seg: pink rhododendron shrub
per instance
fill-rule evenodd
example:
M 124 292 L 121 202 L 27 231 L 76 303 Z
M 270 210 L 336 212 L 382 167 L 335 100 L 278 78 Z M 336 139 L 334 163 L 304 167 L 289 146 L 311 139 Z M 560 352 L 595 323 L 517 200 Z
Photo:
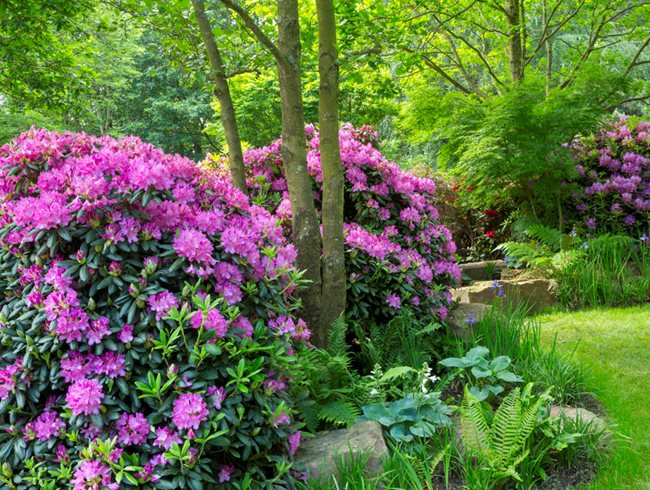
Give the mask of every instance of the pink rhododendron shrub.
M 573 216 L 577 228 L 593 233 L 617 232 L 640 236 L 647 233 L 650 223 L 650 122 L 640 122 L 633 124 L 626 117 L 622 119 L 594 135 L 581 138 L 573 143 L 572 150 L 577 161 L 576 168 L 579 175 L 578 181 L 582 188 L 574 196 L 574 205 Z
M 293 351 L 306 345 L 310 332 L 296 315 L 294 253 L 271 213 L 251 203 L 226 180 L 182 157 L 167 155 L 135 138 L 115 139 L 32 130 L 0 150 L 0 460 L 6 465 L 0 478 L 10 488 L 231 488 L 246 480 L 262 482 L 274 479 L 277 488 L 292 488 L 295 478 L 282 461 L 296 450 L 300 439 L 288 390 L 293 378 Z
M 420 319 L 445 318 L 451 298 L 447 288 L 460 280 L 460 271 L 453 257 L 456 248 L 449 229 L 440 224 L 437 210 L 435 206 L 436 186 L 432 180 L 415 176 L 400 169 L 398 165 L 387 160 L 377 148 L 377 133 L 367 126 L 357 130 L 345 125 L 340 132 L 341 155 L 345 173 L 345 208 L 346 266 L 348 277 L 348 315 L 354 319 L 369 319 L 385 320 L 397 315 L 402 307 L 409 306 Z M 267 147 L 247 151 L 244 158 L 249 172 L 248 185 L 255 195 L 254 200 L 282 218 L 285 229 L 290 227 L 291 208 L 288 197 L 286 180 L 282 172 L 280 141 L 275 142 Z M 319 136 L 312 126 L 308 126 L 308 170 L 313 179 L 313 188 L 316 201 L 320 203 L 322 187 L 322 174 L 319 150 Z

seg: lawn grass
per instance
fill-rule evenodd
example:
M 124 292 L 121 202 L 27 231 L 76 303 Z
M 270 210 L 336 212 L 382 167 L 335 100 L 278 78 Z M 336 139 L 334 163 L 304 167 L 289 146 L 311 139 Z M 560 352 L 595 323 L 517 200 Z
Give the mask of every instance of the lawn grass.
M 574 356 L 592 371 L 587 380 L 588 386 L 603 404 L 611 421 L 616 424 L 615 431 L 622 436 L 616 444 L 613 456 L 599 472 L 597 479 L 589 488 L 593 490 L 608 489 L 650 489 L 650 304 L 641 307 L 623 308 L 605 308 L 569 313 L 551 313 L 538 317 L 542 323 L 542 341 L 550 345 L 556 333 L 559 348 L 566 352 L 572 351 L 579 342 Z

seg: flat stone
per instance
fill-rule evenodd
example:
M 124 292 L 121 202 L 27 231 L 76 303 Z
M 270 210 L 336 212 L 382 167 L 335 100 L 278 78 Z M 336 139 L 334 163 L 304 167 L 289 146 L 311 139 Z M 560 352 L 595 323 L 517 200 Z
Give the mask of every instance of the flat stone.
M 494 261 L 485 261 L 464 263 L 459 265 L 462 275 L 469 277 L 472 281 L 489 280 L 500 277 L 501 273 L 507 266 L 503 260 L 496 260 Z M 487 275 L 489 271 L 493 272 L 491 276 Z
M 590 424 L 598 432 L 607 430 L 607 425 L 605 421 L 597 415 L 586 409 L 582 408 L 566 407 L 557 405 L 553 405 L 550 410 L 550 416 L 554 418 L 559 417 L 574 420 L 580 420 L 586 424 Z
M 476 303 L 459 303 L 454 309 L 450 310 L 449 314 L 446 320 L 448 325 L 455 334 L 464 337 L 469 336 L 472 332 L 473 321 L 478 321 L 492 309 L 491 305 Z
M 354 458 L 364 456 L 368 458 L 366 469 L 369 477 L 375 477 L 383 471 L 382 458 L 389 453 L 383 437 L 381 425 L 372 421 L 365 421 L 356 424 L 346 429 L 318 432 L 314 438 L 303 441 L 296 455 L 296 461 L 306 466 L 310 478 L 323 480 L 336 475 L 337 463 L 341 457 Z
M 554 305 L 557 301 L 557 299 L 553 292 L 555 285 L 554 281 L 543 279 L 528 279 L 524 280 L 502 280 L 497 283 L 502 286 L 503 293 L 505 296 L 504 301 L 510 304 L 514 303 L 526 303 L 533 310 L 539 310 L 545 307 Z M 462 303 L 473 303 L 494 304 L 498 296 L 499 289 L 494 285 L 494 281 L 477 281 L 468 286 L 463 287 L 451 290 L 452 298 Z

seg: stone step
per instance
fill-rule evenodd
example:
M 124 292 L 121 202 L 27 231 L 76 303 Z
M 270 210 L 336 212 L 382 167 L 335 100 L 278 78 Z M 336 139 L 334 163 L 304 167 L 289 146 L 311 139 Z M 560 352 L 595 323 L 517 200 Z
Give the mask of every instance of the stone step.
M 492 280 L 500 277 L 501 273 L 507 266 L 503 260 L 495 260 L 491 261 L 469 262 L 468 263 L 458 264 L 463 277 L 469 278 L 471 281 Z
M 459 303 L 450 311 L 446 320 L 447 324 L 456 335 L 463 337 L 470 336 L 472 332 L 472 326 L 484 316 L 490 312 L 493 307 L 490 305 L 478 303 Z
M 503 305 L 526 304 L 534 311 L 538 311 L 546 307 L 556 304 L 557 299 L 554 293 L 555 282 L 547 279 L 526 279 L 524 280 L 480 281 L 475 282 L 470 285 L 450 290 L 452 298 L 458 302 L 472 304 L 479 303 L 491 305 L 500 300 Z

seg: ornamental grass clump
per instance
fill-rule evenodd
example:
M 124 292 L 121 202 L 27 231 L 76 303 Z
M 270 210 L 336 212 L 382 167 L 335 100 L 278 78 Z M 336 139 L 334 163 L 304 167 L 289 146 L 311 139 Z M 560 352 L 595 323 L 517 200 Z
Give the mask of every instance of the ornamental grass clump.
M 432 319 L 445 319 L 451 299 L 448 289 L 460 280 L 460 271 L 453 257 L 456 247 L 449 230 L 438 222 L 438 212 L 434 204 L 436 185 L 431 179 L 417 177 L 400 169 L 398 165 L 387 160 L 377 148 L 377 133 L 368 127 L 356 129 L 348 125 L 340 130 L 341 158 L 345 174 L 345 205 L 344 209 L 346 256 L 346 270 L 348 275 L 347 314 L 351 319 L 385 321 L 395 317 L 405 305 L 414 310 L 419 318 L 426 322 Z M 287 182 L 283 172 L 279 140 L 269 146 L 247 151 L 245 155 L 249 189 L 253 194 L 253 200 L 272 212 L 281 219 L 284 227 L 290 233 L 291 207 L 287 190 Z M 314 195 L 319 208 L 322 195 L 322 173 L 319 149 L 319 134 L 309 125 L 306 129 L 308 144 L 308 171 L 312 177 Z
M 577 161 L 576 168 L 579 175 L 578 183 L 584 187 L 573 196 L 575 204 L 574 213 L 577 228 L 585 230 L 591 234 L 620 233 L 638 237 L 647 236 L 650 225 L 650 121 L 633 122 L 625 117 L 595 134 L 575 141 L 572 150 Z
M 136 138 L 115 139 L 33 129 L 0 149 L 0 458 L 3 463 L 0 480 L 8 488 L 191 488 L 291 488 L 295 477 L 286 456 L 296 452 L 300 439 L 288 390 L 293 379 L 293 353 L 307 345 L 309 331 L 297 314 L 293 291 L 301 280 L 292 265 L 296 254 L 269 212 L 253 204 L 224 178 L 179 156 L 167 155 Z

